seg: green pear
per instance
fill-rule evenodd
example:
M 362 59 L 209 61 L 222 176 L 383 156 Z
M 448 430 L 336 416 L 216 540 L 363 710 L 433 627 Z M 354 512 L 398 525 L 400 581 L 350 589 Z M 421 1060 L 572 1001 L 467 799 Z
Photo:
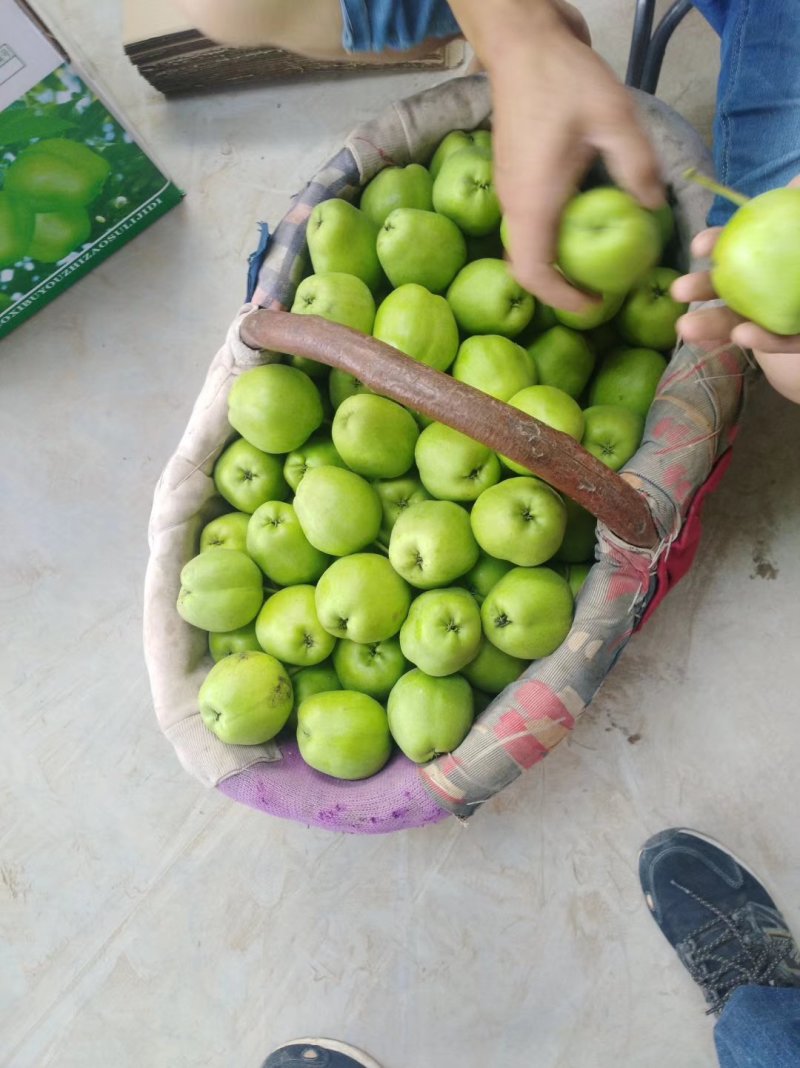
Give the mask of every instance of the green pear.
M 426 763 L 438 755 L 450 752 L 457 747 L 466 736 L 473 722 L 474 706 L 470 684 L 461 676 L 433 677 L 415 668 L 401 677 L 390 692 L 387 707 L 389 728 L 399 747 L 408 758 L 418 764 Z
M 297 711 L 298 724 L 297 733 L 298 748 L 303 759 L 309 766 L 322 773 L 344 780 L 359 780 L 377 773 L 387 762 L 391 753 L 391 740 L 386 712 L 376 700 L 365 694 L 346 690 L 333 690 L 308 696 L 300 705 Z
M 264 604 L 256 620 L 256 635 L 263 650 L 286 664 L 309 666 L 317 664 L 329 657 L 334 648 L 336 639 L 323 626 L 316 610 L 315 586 L 298 584 L 280 590 L 272 595 Z
M 398 208 L 387 217 L 377 237 L 377 251 L 380 262 L 393 287 L 416 282 L 436 294 L 444 291 L 467 260 L 467 251 L 464 237 L 457 225 L 444 215 L 415 208 Z
M 331 466 L 346 467 L 344 460 L 340 457 L 328 433 L 324 431 L 318 431 L 309 438 L 298 448 L 290 452 L 286 457 L 283 468 L 283 474 L 286 481 L 292 490 L 296 492 L 297 488 L 305 474 L 312 468 L 322 466 Z
M 209 652 L 216 663 L 227 656 L 250 651 L 263 651 L 257 639 L 255 628 L 255 619 L 244 626 L 228 632 L 210 632 L 208 636 Z
M 509 571 L 513 566 L 511 562 L 492 557 L 482 552 L 477 563 L 457 583 L 469 591 L 480 606 L 490 591 L 503 575 Z
M 502 335 L 484 334 L 468 337 L 462 342 L 450 373 L 454 378 L 501 400 L 505 401 L 524 388 L 537 382 L 536 370 L 523 347 Z
M 341 639 L 337 644 L 333 657 L 334 666 L 342 688 L 364 693 L 380 701 L 385 701 L 396 682 L 410 667 L 402 653 L 398 639 L 394 637 L 382 641 L 369 643 L 358 643 L 348 639 Z
M 369 479 L 401 477 L 413 464 L 419 431 L 413 416 L 401 405 L 384 397 L 373 395 L 356 395 L 345 399 L 336 411 L 331 430 L 334 444 L 339 454 L 351 470 Z
M 288 488 L 282 472 L 283 463 L 275 456 L 261 451 L 241 437 L 228 446 L 217 459 L 213 472 L 215 487 L 223 498 L 240 511 L 251 514 L 266 501 L 282 500 L 287 494 Z
M 419 361 L 441 371 L 446 370 L 455 358 L 459 343 L 458 328 L 449 303 L 444 297 L 432 294 L 421 285 L 410 283 L 401 286 L 388 295 L 378 308 L 373 329 L 374 336 Z
M 667 367 L 667 361 L 661 353 L 649 348 L 620 348 L 611 351 L 603 357 L 589 391 L 589 405 L 618 405 L 629 409 L 643 418 L 647 415 L 656 393 L 658 385 Z
M 614 187 L 598 187 L 577 195 L 566 205 L 562 215 L 557 244 L 558 265 L 570 280 L 594 292 L 626 293 L 657 261 L 661 251 L 661 235 L 657 220 L 628 193 Z
M 429 171 L 420 164 L 414 163 L 405 166 L 389 166 L 380 171 L 363 190 L 359 207 L 377 227 L 381 227 L 389 215 L 397 208 L 432 209 L 432 191 L 433 179 Z
M 661 350 L 671 349 L 677 342 L 676 325 L 678 318 L 688 310 L 688 304 L 675 301 L 670 294 L 670 287 L 679 276 L 679 272 L 667 267 L 658 267 L 649 272 L 628 295 L 616 319 L 616 324 L 625 341 L 632 345 Z
M 263 578 L 257 565 L 245 552 L 223 548 L 211 548 L 202 552 L 187 563 L 180 572 L 181 587 L 177 604 L 178 613 L 187 622 L 205 631 L 230 631 L 244 626 L 256 616 L 263 601 Z
M 375 313 L 375 302 L 367 285 L 357 276 L 340 272 L 310 275 L 301 282 L 297 289 L 291 311 L 296 314 L 316 315 L 367 334 L 371 334 Z
M 264 743 L 279 733 L 290 715 L 293 701 L 292 684 L 284 667 L 272 656 L 260 651 L 250 650 L 223 657 L 210 671 L 199 690 L 198 699 L 200 715 L 206 727 L 224 742 L 233 745 L 255 745 Z
M 331 198 L 315 206 L 308 220 L 306 237 L 312 265 L 315 273 L 341 272 L 358 276 L 374 292 L 382 281 L 382 273 L 376 250 L 377 226 L 366 214 L 347 201 L 337 198 Z
M 292 683 L 294 694 L 294 712 L 306 698 L 318 693 L 328 692 L 334 690 L 339 690 L 343 688 L 330 660 L 326 660 L 319 664 L 299 670 L 292 677 Z
M 393 528 L 400 515 L 410 506 L 421 501 L 430 500 L 431 496 L 416 476 L 412 473 L 399 478 L 375 481 L 373 486 L 379 497 L 381 502 L 383 517 L 379 535 L 387 543 Z
M 550 486 L 537 478 L 522 476 L 505 480 L 483 492 L 474 505 L 470 518 L 475 539 L 482 550 L 491 556 L 523 566 L 535 566 L 548 560 L 560 547 L 566 527 L 566 508 L 560 495 Z
M 486 693 L 495 695 L 517 680 L 528 665 L 528 660 L 515 657 L 499 649 L 483 636 L 477 656 L 461 670 L 464 676 L 472 686 Z
M 451 306 L 459 327 L 467 334 L 497 334 L 510 338 L 516 337 L 529 323 L 534 313 L 535 303 L 534 297 L 523 290 L 511 273 L 509 265 L 503 260 L 486 258 L 468 263 L 456 276 L 447 292 L 447 299 Z
M 501 210 L 493 179 L 493 164 L 491 152 L 473 148 L 453 153 L 443 163 L 434 181 L 432 197 L 435 210 L 453 220 L 464 233 L 474 237 L 485 236 L 500 226 Z
M 253 514 L 249 521 L 246 538 L 247 552 L 271 581 L 280 586 L 316 582 L 331 562 L 331 558 L 311 545 L 303 531 L 293 506 L 289 503 L 273 500 L 261 505 Z
M 713 250 L 711 278 L 715 290 L 730 308 L 746 319 L 776 334 L 793 335 L 800 333 L 800 186 L 773 190 L 751 199 L 739 208 L 724 228 Z
M 468 132 L 460 130 L 454 130 L 447 134 L 436 149 L 429 165 L 429 171 L 434 181 L 437 177 L 445 160 L 457 152 L 467 149 L 475 149 L 492 152 L 492 142 L 490 130 L 475 130 Z
M 459 671 L 476 656 L 481 640 L 481 620 L 480 611 L 474 599 L 468 591 L 460 587 L 426 590 L 412 602 L 405 621 L 400 629 L 400 647 L 406 658 L 429 675 L 443 677 Z
M 567 565 L 567 580 L 574 598 L 577 598 L 587 579 L 592 566 L 592 562 L 581 562 L 579 563 L 572 563 Z
M 602 293 L 599 300 L 589 306 L 586 310 L 579 312 L 573 312 L 560 309 L 553 309 L 556 320 L 563 325 L 578 331 L 593 330 L 614 318 L 623 303 L 625 294 L 621 293 Z
M 596 543 L 596 531 L 597 521 L 592 514 L 567 496 L 562 497 L 566 510 L 566 528 L 561 545 L 555 555 L 555 559 L 568 564 L 585 561 L 594 555 Z
M 662 244 L 662 248 L 665 248 L 671 240 L 675 231 L 675 220 L 672 208 L 668 203 L 664 203 L 661 207 L 651 212 L 658 225 Z
M 234 549 L 246 553 L 246 538 L 249 521 L 251 517 L 249 513 L 234 511 L 220 516 L 212 520 L 202 528 L 200 539 L 200 551 L 203 552 L 213 548 L 221 548 Z
M 641 442 L 644 431 L 644 419 L 630 409 L 617 405 L 594 405 L 584 410 L 585 428 L 581 443 L 584 448 L 612 470 L 619 470 L 633 457 Z
M 421 432 L 416 444 L 415 455 L 418 472 L 423 485 L 434 498 L 453 501 L 475 501 L 487 487 L 492 486 L 500 480 L 501 472 L 499 460 L 493 450 L 443 423 L 433 422 Z
M 375 540 L 381 525 L 382 511 L 380 499 L 371 485 L 354 471 L 330 465 L 312 468 L 306 474 L 298 486 L 293 505 L 304 534 L 312 546 L 329 555 L 344 556 L 357 552 Z
M 310 377 L 296 368 L 276 363 L 269 363 L 243 372 L 234 381 L 228 394 L 228 417 L 231 424 L 246 440 L 263 452 L 274 454 L 287 453 L 299 447 L 323 421 L 322 398 Z
M 480 611 L 485 636 L 498 648 L 513 657 L 525 660 L 538 659 L 555 651 L 568 634 L 573 618 L 573 596 L 567 580 L 547 567 L 519 567 L 513 569 L 500 579 L 484 601 Z
M 479 548 L 471 529 L 469 513 L 459 505 L 451 501 L 429 500 L 412 504 L 400 514 L 392 530 L 389 546 L 389 559 L 396 572 L 417 588 L 428 589 L 447 585 L 454 582 L 476 565 L 479 555 Z
M 316 607 L 321 623 L 331 635 L 358 643 L 378 643 L 394 636 L 407 616 L 411 599 L 411 590 L 385 557 L 376 553 L 355 553 L 335 561 L 320 578 L 316 588 Z
M 332 368 L 329 375 L 328 384 L 328 392 L 331 405 L 335 411 L 347 397 L 364 393 L 369 394 L 373 393 L 362 381 L 351 374 L 338 368 Z
M 580 407 L 576 400 L 563 391 L 552 386 L 542 385 L 535 385 L 523 389 L 509 400 L 509 405 L 531 416 L 541 422 L 579 441 L 584 431 L 584 418 Z M 517 474 L 528 474 L 529 472 L 522 464 L 500 454 L 502 463 Z
M 557 388 L 576 399 L 582 394 L 594 369 L 595 357 L 584 335 L 561 325 L 556 325 L 543 333 L 527 349 L 536 370 L 539 383 Z

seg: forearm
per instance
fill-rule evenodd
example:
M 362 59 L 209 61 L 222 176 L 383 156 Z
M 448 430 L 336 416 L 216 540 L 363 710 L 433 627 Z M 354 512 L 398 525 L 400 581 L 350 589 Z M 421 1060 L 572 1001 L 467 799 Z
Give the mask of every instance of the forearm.
M 301 3 L 277 0 L 177 0 L 178 4 L 192 20 L 193 24 L 211 39 L 228 45 L 241 46 L 273 45 L 320 58 L 335 58 L 346 55 L 341 45 L 342 21 L 339 0 L 305 0 Z
M 212 40 L 235 46 L 273 46 L 316 59 L 331 60 L 354 59 L 353 53 L 344 48 L 342 6 L 340 0 L 176 0 L 197 28 Z M 364 33 L 370 28 L 369 18 L 365 16 L 361 34 L 362 42 L 355 49 L 359 63 L 384 64 L 396 60 L 400 52 L 405 60 L 426 56 L 445 39 L 452 39 L 458 27 L 445 37 L 437 36 L 386 44 L 383 49 L 377 42 L 374 47 L 363 40 Z M 404 26 L 401 10 L 398 15 L 399 27 Z
M 588 28 L 579 11 L 565 0 L 490 0 L 449 0 L 450 6 L 464 34 L 478 57 L 489 72 L 500 71 L 509 61 L 508 49 L 518 44 L 526 48 L 549 29 L 566 26 L 584 43 L 591 44 Z

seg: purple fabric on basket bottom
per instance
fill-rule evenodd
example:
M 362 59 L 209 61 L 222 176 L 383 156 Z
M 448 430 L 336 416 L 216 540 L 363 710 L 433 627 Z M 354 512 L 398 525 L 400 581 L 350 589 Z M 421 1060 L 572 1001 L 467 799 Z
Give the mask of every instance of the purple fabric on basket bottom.
M 317 772 L 304 763 L 294 742 L 280 742 L 282 761 L 258 764 L 221 782 L 218 787 L 227 797 L 269 814 L 344 833 L 383 833 L 420 827 L 440 821 L 450 815 L 435 802 L 422 785 L 417 766 L 397 752 L 378 775 L 359 781 L 338 780 Z

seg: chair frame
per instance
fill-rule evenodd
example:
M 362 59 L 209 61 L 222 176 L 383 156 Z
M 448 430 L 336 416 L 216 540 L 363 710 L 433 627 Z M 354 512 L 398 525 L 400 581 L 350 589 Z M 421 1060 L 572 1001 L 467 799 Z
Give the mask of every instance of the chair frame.
M 628 64 L 625 81 L 627 85 L 655 95 L 667 46 L 673 34 L 693 6 L 691 0 L 675 0 L 653 31 L 656 0 L 637 0 Z

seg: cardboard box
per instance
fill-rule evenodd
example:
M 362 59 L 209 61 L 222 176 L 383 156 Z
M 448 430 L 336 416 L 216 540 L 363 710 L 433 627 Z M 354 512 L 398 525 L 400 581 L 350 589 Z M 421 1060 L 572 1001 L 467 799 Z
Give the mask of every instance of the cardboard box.
M 313 59 L 267 45 L 241 48 L 230 47 L 210 41 L 194 28 L 186 15 L 167 0 L 123 0 L 123 30 L 124 48 L 131 61 L 153 86 L 167 95 L 262 84 L 341 73 L 376 73 L 376 67 L 356 55 L 340 60 Z M 465 55 L 464 41 L 456 40 L 433 48 L 427 55 L 411 59 L 398 55 L 394 62 L 381 64 L 380 71 L 453 69 L 461 64 Z
M 16 0 L 0 0 L 0 338 L 20 324 L 178 203 L 183 195 L 156 165 L 101 94 L 87 80 L 29 8 Z

